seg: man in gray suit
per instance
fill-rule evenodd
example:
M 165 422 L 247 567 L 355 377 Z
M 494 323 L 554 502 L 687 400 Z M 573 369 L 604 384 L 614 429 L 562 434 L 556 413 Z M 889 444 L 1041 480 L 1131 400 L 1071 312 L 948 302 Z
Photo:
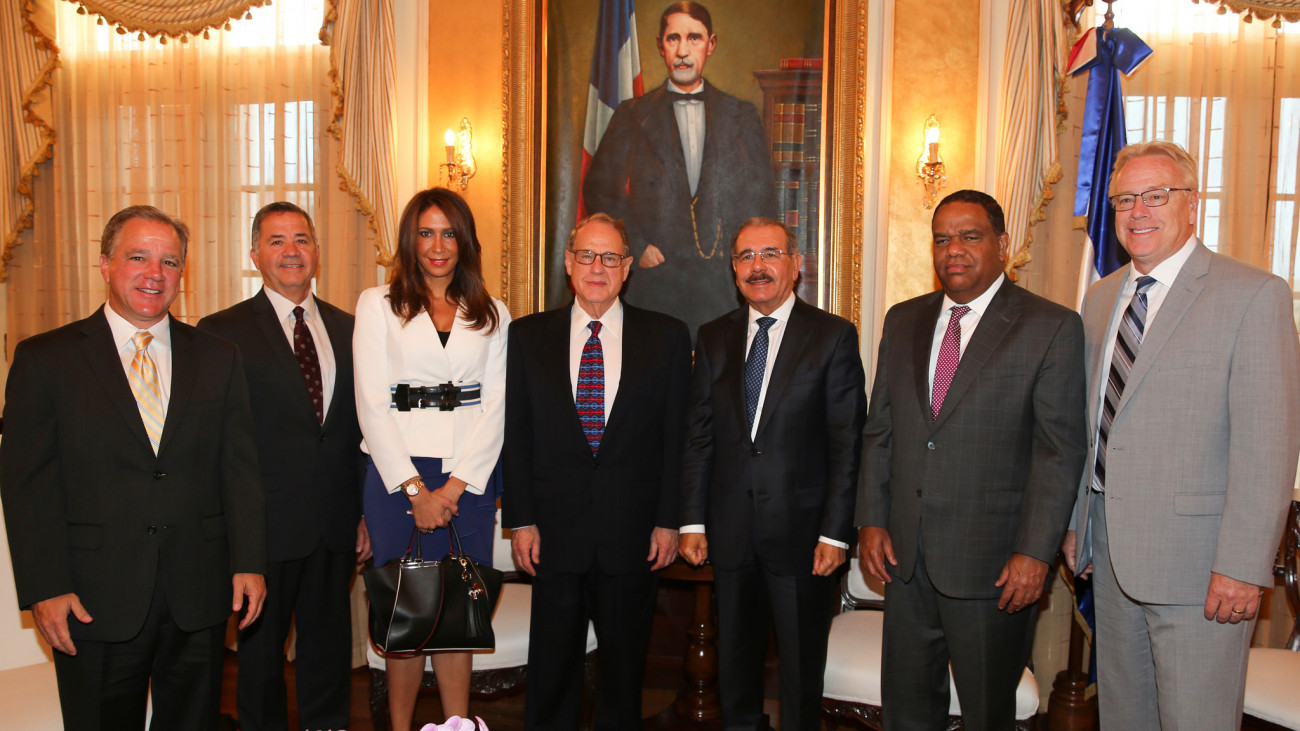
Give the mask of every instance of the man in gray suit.
M 1133 262 L 1092 286 L 1083 305 L 1089 384 L 1087 411 L 1092 439 L 1088 467 L 1080 484 L 1074 525 L 1085 531 L 1076 562 L 1073 530 L 1062 547 L 1072 568 L 1094 572 L 1100 710 L 1102 729 L 1233 729 L 1240 724 L 1247 653 L 1262 586 L 1271 585 L 1271 569 L 1300 452 L 1300 364 L 1289 285 L 1280 278 L 1208 250 L 1194 234 L 1199 202 L 1196 161 L 1172 142 L 1151 142 L 1127 146 L 1118 154 L 1109 184 L 1118 237 Z
M 947 197 L 936 207 L 932 223 L 934 268 L 944 289 L 898 304 L 886 314 L 864 436 L 856 514 L 860 558 L 867 571 L 885 584 L 882 697 L 884 729 L 946 729 L 950 663 L 966 729 L 1011 729 L 1015 720 L 1015 692 L 1030 652 L 1038 601 L 1066 527 L 1085 454 L 1083 336 L 1079 315 L 1008 282 L 1003 272 L 1009 240 L 1001 207 L 985 193 L 963 189 Z

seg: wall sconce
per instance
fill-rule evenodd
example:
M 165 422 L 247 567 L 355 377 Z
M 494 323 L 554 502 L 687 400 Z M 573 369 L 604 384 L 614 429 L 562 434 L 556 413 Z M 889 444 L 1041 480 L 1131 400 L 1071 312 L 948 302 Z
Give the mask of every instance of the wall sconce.
M 923 185 L 925 192 L 923 199 L 924 208 L 929 209 L 934 205 L 939 191 L 946 185 L 946 172 L 944 164 L 939 154 L 940 127 L 936 117 L 932 113 L 926 121 L 924 129 L 924 147 L 917 161 L 917 178 Z
M 448 129 L 444 135 L 447 162 L 439 167 L 446 171 L 448 186 L 463 191 L 467 189 L 469 180 L 476 174 L 476 164 L 472 154 L 472 128 L 467 118 L 462 118 L 458 130 Z

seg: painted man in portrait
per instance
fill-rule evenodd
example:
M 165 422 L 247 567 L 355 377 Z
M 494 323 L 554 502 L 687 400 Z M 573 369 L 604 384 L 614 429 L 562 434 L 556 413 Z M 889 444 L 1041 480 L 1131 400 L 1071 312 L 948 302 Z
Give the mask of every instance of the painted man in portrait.
M 760 117 L 753 105 L 721 91 L 704 80 L 703 71 L 718 42 L 708 10 L 698 3 L 685 1 L 672 4 L 662 14 L 656 43 L 670 76 L 662 86 L 619 104 L 598 147 L 582 189 L 588 212 L 603 212 L 623 221 L 630 239 L 636 272 L 625 296 L 629 302 L 682 319 L 694 331 L 699 325 L 735 308 L 738 302 L 729 264 L 729 242 L 742 222 L 754 216 L 777 216 L 777 204 L 771 162 Z

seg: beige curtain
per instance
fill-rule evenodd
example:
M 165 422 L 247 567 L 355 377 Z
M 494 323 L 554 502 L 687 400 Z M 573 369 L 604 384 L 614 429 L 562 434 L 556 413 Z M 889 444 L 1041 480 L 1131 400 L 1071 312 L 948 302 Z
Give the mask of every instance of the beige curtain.
M 377 261 L 385 265 L 390 263 L 394 249 L 397 218 L 395 136 L 396 93 L 395 88 L 396 43 L 392 0 L 328 0 L 326 22 L 320 33 L 321 42 L 330 46 L 330 75 L 335 102 L 332 109 L 329 130 L 339 141 L 339 158 L 337 169 L 345 189 L 355 197 L 357 208 L 368 216 L 371 229 L 376 233 Z
M 1234 15 L 1215 15 L 1213 7 L 1187 4 L 1179 13 L 1163 13 L 1152 26 L 1136 29 L 1155 53 L 1125 84 L 1128 141 L 1164 138 L 1183 145 L 1199 160 L 1201 179 L 1200 235 L 1209 247 L 1277 273 L 1296 285 L 1296 247 L 1300 231 L 1296 183 L 1300 149 L 1300 28 L 1292 24 L 1283 33 L 1268 23 L 1243 23 Z
M 1064 107 L 1057 101 L 1069 47 L 1064 13 L 1059 0 L 1025 0 L 1012 4 L 1008 14 L 1008 32 L 1005 61 L 1001 83 L 999 118 L 1000 137 L 997 152 L 996 197 L 1004 207 L 1011 244 L 1007 267 L 1013 278 L 1017 276 L 1014 270 L 1030 262 L 1031 226 L 1044 218 L 1044 209 L 1052 197 L 1051 185 L 1062 178 L 1057 143 L 1058 126 L 1064 121 Z
M 181 294 L 171 312 L 189 322 L 252 295 L 261 283 L 248 258 L 250 218 L 260 206 L 273 200 L 291 200 L 313 213 L 324 254 L 316 291 L 349 311 L 360 290 L 376 281 L 369 254 L 374 241 L 348 195 L 340 190 L 332 170 L 339 151 L 325 132 L 330 104 L 328 51 L 315 39 L 323 6 L 316 0 L 315 17 L 304 24 L 303 0 L 279 0 L 254 14 L 270 14 L 269 29 L 259 35 L 214 32 L 211 39 L 165 44 L 118 33 L 66 3 L 58 4 L 58 42 L 62 52 L 61 68 L 53 80 L 54 124 L 58 137 L 52 161 L 43 164 L 36 182 L 34 227 L 24 234 L 10 264 L 8 344 L 91 313 L 104 299 L 98 264 L 99 236 L 108 217 L 126 205 L 148 202 L 182 218 L 192 233 Z
M 0 71 L 0 103 L 4 103 L 7 113 L 0 116 L 0 282 L 6 278 L 9 250 L 16 245 L 23 230 L 31 226 L 32 210 L 32 181 L 38 164 L 48 158 L 54 137 L 49 121 L 51 116 L 49 86 L 50 77 L 57 65 L 57 50 L 53 42 L 53 8 L 18 2 L 9 2 L 0 7 L 0 47 L 6 49 L 4 66 Z

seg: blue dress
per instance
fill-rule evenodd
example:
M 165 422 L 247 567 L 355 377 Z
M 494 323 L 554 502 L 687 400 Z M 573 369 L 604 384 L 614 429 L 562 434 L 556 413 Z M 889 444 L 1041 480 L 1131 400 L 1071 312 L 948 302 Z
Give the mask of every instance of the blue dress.
M 389 561 L 405 554 L 409 547 L 415 526 L 413 516 L 407 513 L 411 504 L 404 492 L 388 493 L 373 462 L 368 459 L 363 494 L 363 509 L 371 540 L 375 566 L 383 566 Z M 478 563 L 491 566 L 493 549 L 496 502 L 500 481 L 500 468 L 498 464 L 482 496 L 465 491 L 458 502 L 458 515 L 453 518 L 464 551 Z M 421 550 L 425 560 L 441 560 L 449 551 L 451 536 L 449 529 L 441 528 L 431 533 L 419 533 Z M 412 461 L 428 489 L 438 489 L 451 475 L 442 472 L 442 459 L 415 456 Z

